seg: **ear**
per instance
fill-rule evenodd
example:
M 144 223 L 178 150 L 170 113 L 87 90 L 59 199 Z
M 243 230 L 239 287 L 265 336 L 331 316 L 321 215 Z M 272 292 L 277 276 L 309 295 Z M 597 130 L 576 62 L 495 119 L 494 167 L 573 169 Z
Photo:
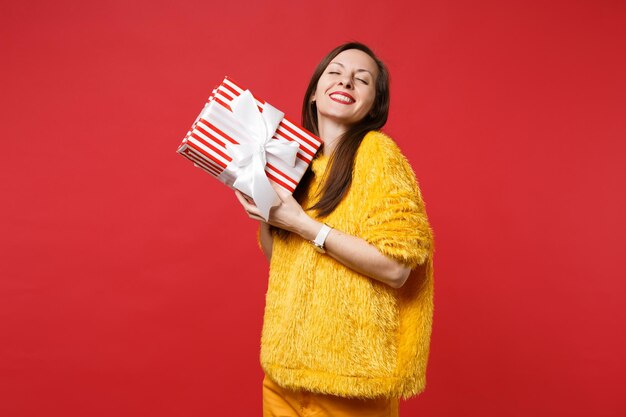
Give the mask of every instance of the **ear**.
M 316 100 L 314 93 L 311 97 L 310 102 L 310 103 L 314 103 Z

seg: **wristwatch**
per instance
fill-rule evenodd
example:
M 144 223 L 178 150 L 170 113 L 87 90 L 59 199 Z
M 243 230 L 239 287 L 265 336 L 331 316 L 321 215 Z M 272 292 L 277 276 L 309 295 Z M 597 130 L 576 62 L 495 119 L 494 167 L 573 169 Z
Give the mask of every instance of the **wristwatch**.
M 324 223 L 321 229 L 318 233 L 317 236 L 314 241 L 311 242 L 316 250 L 321 253 L 325 253 L 326 252 L 324 244 L 326 239 L 332 229 L 333 228 Z

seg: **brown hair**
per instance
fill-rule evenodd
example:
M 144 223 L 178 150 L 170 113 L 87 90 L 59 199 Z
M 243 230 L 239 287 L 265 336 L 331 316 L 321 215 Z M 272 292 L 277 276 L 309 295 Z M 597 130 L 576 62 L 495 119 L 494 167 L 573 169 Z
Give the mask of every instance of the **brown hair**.
M 333 211 L 349 190 L 352 180 L 352 173 L 355 157 L 363 138 L 369 131 L 382 129 L 387 120 L 390 100 L 389 93 L 389 75 L 386 67 L 370 48 L 360 42 L 349 42 L 335 48 L 327 54 L 317 66 L 310 80 L 304 96 L 302 111 L 302 126 L 314 134 L 319 135 L 316 103 L 310 99 L 316 90 L 318 81 L 329 64 L 337 55 L 346 50 L 355 49 L 366 53 L 377 63 L 378 73 L 375 84 L 375 98 L 370 112 L 363 119 L 349 127 L 347 131 L 338 139 L 337 145 L 330 158 L 329 162 L 330 170 L 326 173 L 324 182 L 319 192 L 321 196 L 318 202 L 309 208 L 317 211 L 318 216 L 325 217 Z M 296 200 L 301 204 L 310 185 L 313 175 L 310 165 L 293 194 Z M 322 151 L 323 147 L 319 149 L 318 156 Z

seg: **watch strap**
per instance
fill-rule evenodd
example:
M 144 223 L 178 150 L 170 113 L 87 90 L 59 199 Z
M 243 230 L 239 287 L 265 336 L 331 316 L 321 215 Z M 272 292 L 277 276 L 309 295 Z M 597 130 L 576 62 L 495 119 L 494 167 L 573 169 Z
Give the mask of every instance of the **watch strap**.
M 327 225 L 328 224 L 323 224 L 322 228 L 321 228 L 312 244 L 321 249 L 324 249 L 325 240 L 332 229 L 333 228 Z

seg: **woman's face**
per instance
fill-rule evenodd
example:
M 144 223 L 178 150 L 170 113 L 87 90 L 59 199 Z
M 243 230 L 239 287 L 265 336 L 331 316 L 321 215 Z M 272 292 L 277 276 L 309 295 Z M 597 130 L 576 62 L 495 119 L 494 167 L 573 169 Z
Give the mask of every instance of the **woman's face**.
M 358 122 L 367 116 L 373 105 L 376 93 L 376 78 L 378 74 L 378 68 L 376 62 L 366 53 L 356 49 L 349 49 L 338 54 L 329 64 L 318 81 L 313 98 L 316 102 L 318 117 L 318 122 L 326 118 L 347 126 Z

